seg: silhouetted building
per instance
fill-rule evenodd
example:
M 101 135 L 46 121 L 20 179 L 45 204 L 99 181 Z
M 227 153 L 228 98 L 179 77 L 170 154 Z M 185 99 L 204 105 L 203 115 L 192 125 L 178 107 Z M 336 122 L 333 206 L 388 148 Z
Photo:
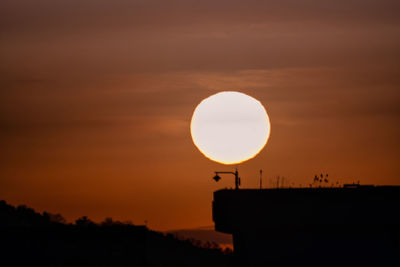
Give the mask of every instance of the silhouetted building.
M 355 185 L 342 188 L 301 188 L 226 190 L 221 190 L 214 192 L 213 210 L 213 218 L 216 230 L 225 233 L 229 233 L 233 235 L 235 261 L 238 266 L 336 266 L 400 266 L 400 186 L 365 186 Z

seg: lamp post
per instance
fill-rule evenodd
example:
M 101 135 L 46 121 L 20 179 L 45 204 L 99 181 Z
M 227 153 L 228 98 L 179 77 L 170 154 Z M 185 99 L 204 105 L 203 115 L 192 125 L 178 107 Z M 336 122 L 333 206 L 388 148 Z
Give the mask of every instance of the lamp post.
M 235 177 L 235 189 L 238 190 L 239 188 L 240 182 L 240 178 L 238 172 L 237 168 L 235 172 L 229 172 L 223 171 L 217 172 L 216 170 L 215 175 L 213 178 L 217 183 L 221 178 L 219 175 L 220 174 L 233 174 Z

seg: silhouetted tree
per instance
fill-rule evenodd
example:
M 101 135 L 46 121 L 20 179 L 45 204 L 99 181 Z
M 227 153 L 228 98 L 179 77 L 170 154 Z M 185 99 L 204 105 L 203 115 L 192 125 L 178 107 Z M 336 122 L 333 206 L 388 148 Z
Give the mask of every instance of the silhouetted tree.
M 113 221 L 111 217 L 107 217 L 101 224 L 103 226 L 112 226 L 114 222 Z
M 94 226 L 95 224 L 94 222 L 90 220 L 87 216 L 83 216 L 79 218 L 75 221 L 75 224 L 78 226 Z
M 60 214 L 59 213 L 55 214 L 50 213 L 46 212 L 43 212 L 43 216 L 47 216 L 48 217 L 50 222 L 53 223 L 59 223 L 64 224 L 66 223 L 66 219 Z
M 78 218 L 74 224 L 65 224 L 65 219 L 59 214 L 52 214 L 47 212 L 37 213 L 32 209 L 22 205 L 16 208 L 0 200 L 0 255 L 0 267 L 6 262 L 13 262 L 13 266 L 101 266 L 226 266 L 229 258 L 214 242 L 203 245 L 200 241 L 192 240 L 180 240 L 171 234 L 165 235 L 161 233 L 148 230 L 146 226 L 135 226 L 130 223 L 123 223 L 108 217 L 101 223 L 101 227 L 85 216 Z

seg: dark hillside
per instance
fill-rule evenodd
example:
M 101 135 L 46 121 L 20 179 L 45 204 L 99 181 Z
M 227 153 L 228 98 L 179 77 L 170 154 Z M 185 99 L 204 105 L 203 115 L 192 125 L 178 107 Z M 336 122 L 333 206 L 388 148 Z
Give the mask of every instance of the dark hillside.
M 95 224 L 86 217 L 79 218 L 74 224 L 66 224 L 61 215 L 45 213 L 41 214 L 24 206 L 14 207 L 0 200 L 0 246 L 2 266 L 226 266 L 230 256 L 223 254 L 221 250 L 215 247 L 207 247 L 190 240 L 179 240 L 170 234 L 165 235 L 158 232 L 151 231 L 144 226 L 139 226 L 113 221 L 109 219 L 100 224 Z

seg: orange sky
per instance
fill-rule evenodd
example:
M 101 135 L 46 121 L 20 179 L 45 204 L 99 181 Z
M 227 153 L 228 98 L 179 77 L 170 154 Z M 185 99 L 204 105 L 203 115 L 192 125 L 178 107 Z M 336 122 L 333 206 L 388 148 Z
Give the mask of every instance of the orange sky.
M 398 1 L 339 0 L 245 1 L 193 1 L 127 1 L 83 0 L 79 1 L 25 0 L 5 0 L 0 2 L 0 130 L 0 198 L 14 204 L 26 204 L 40 211 L 60 212 L 71 221 L 84 214 L 97 221 L 109 216 L 142 225 L 146 219 L 151 228 L 160 230 L 198 227 L 212 224 L 211 211 L 212 191 L 233 185 L 233 177 L 225 177 L 217 184 L 211 180 L 214 170 L 229 170 L 233 169 L 210 161 L 197 151 L 191 140 L 189 126 L 193 110 L 203 98 L 222 90 L 238 90 L 259 99 L 267 109 L 272 123 L 271 139 L 258 157 L 239 166 L 244 187 L 258 187 L 258 169 L 264 169 L 264 185 L 270 185 L 277 175 L 285 176 L 288 184 L 309 184 L 315 173 L 328 173 L 334 181 L 400 185 L 400 16 L 400 5 Z

